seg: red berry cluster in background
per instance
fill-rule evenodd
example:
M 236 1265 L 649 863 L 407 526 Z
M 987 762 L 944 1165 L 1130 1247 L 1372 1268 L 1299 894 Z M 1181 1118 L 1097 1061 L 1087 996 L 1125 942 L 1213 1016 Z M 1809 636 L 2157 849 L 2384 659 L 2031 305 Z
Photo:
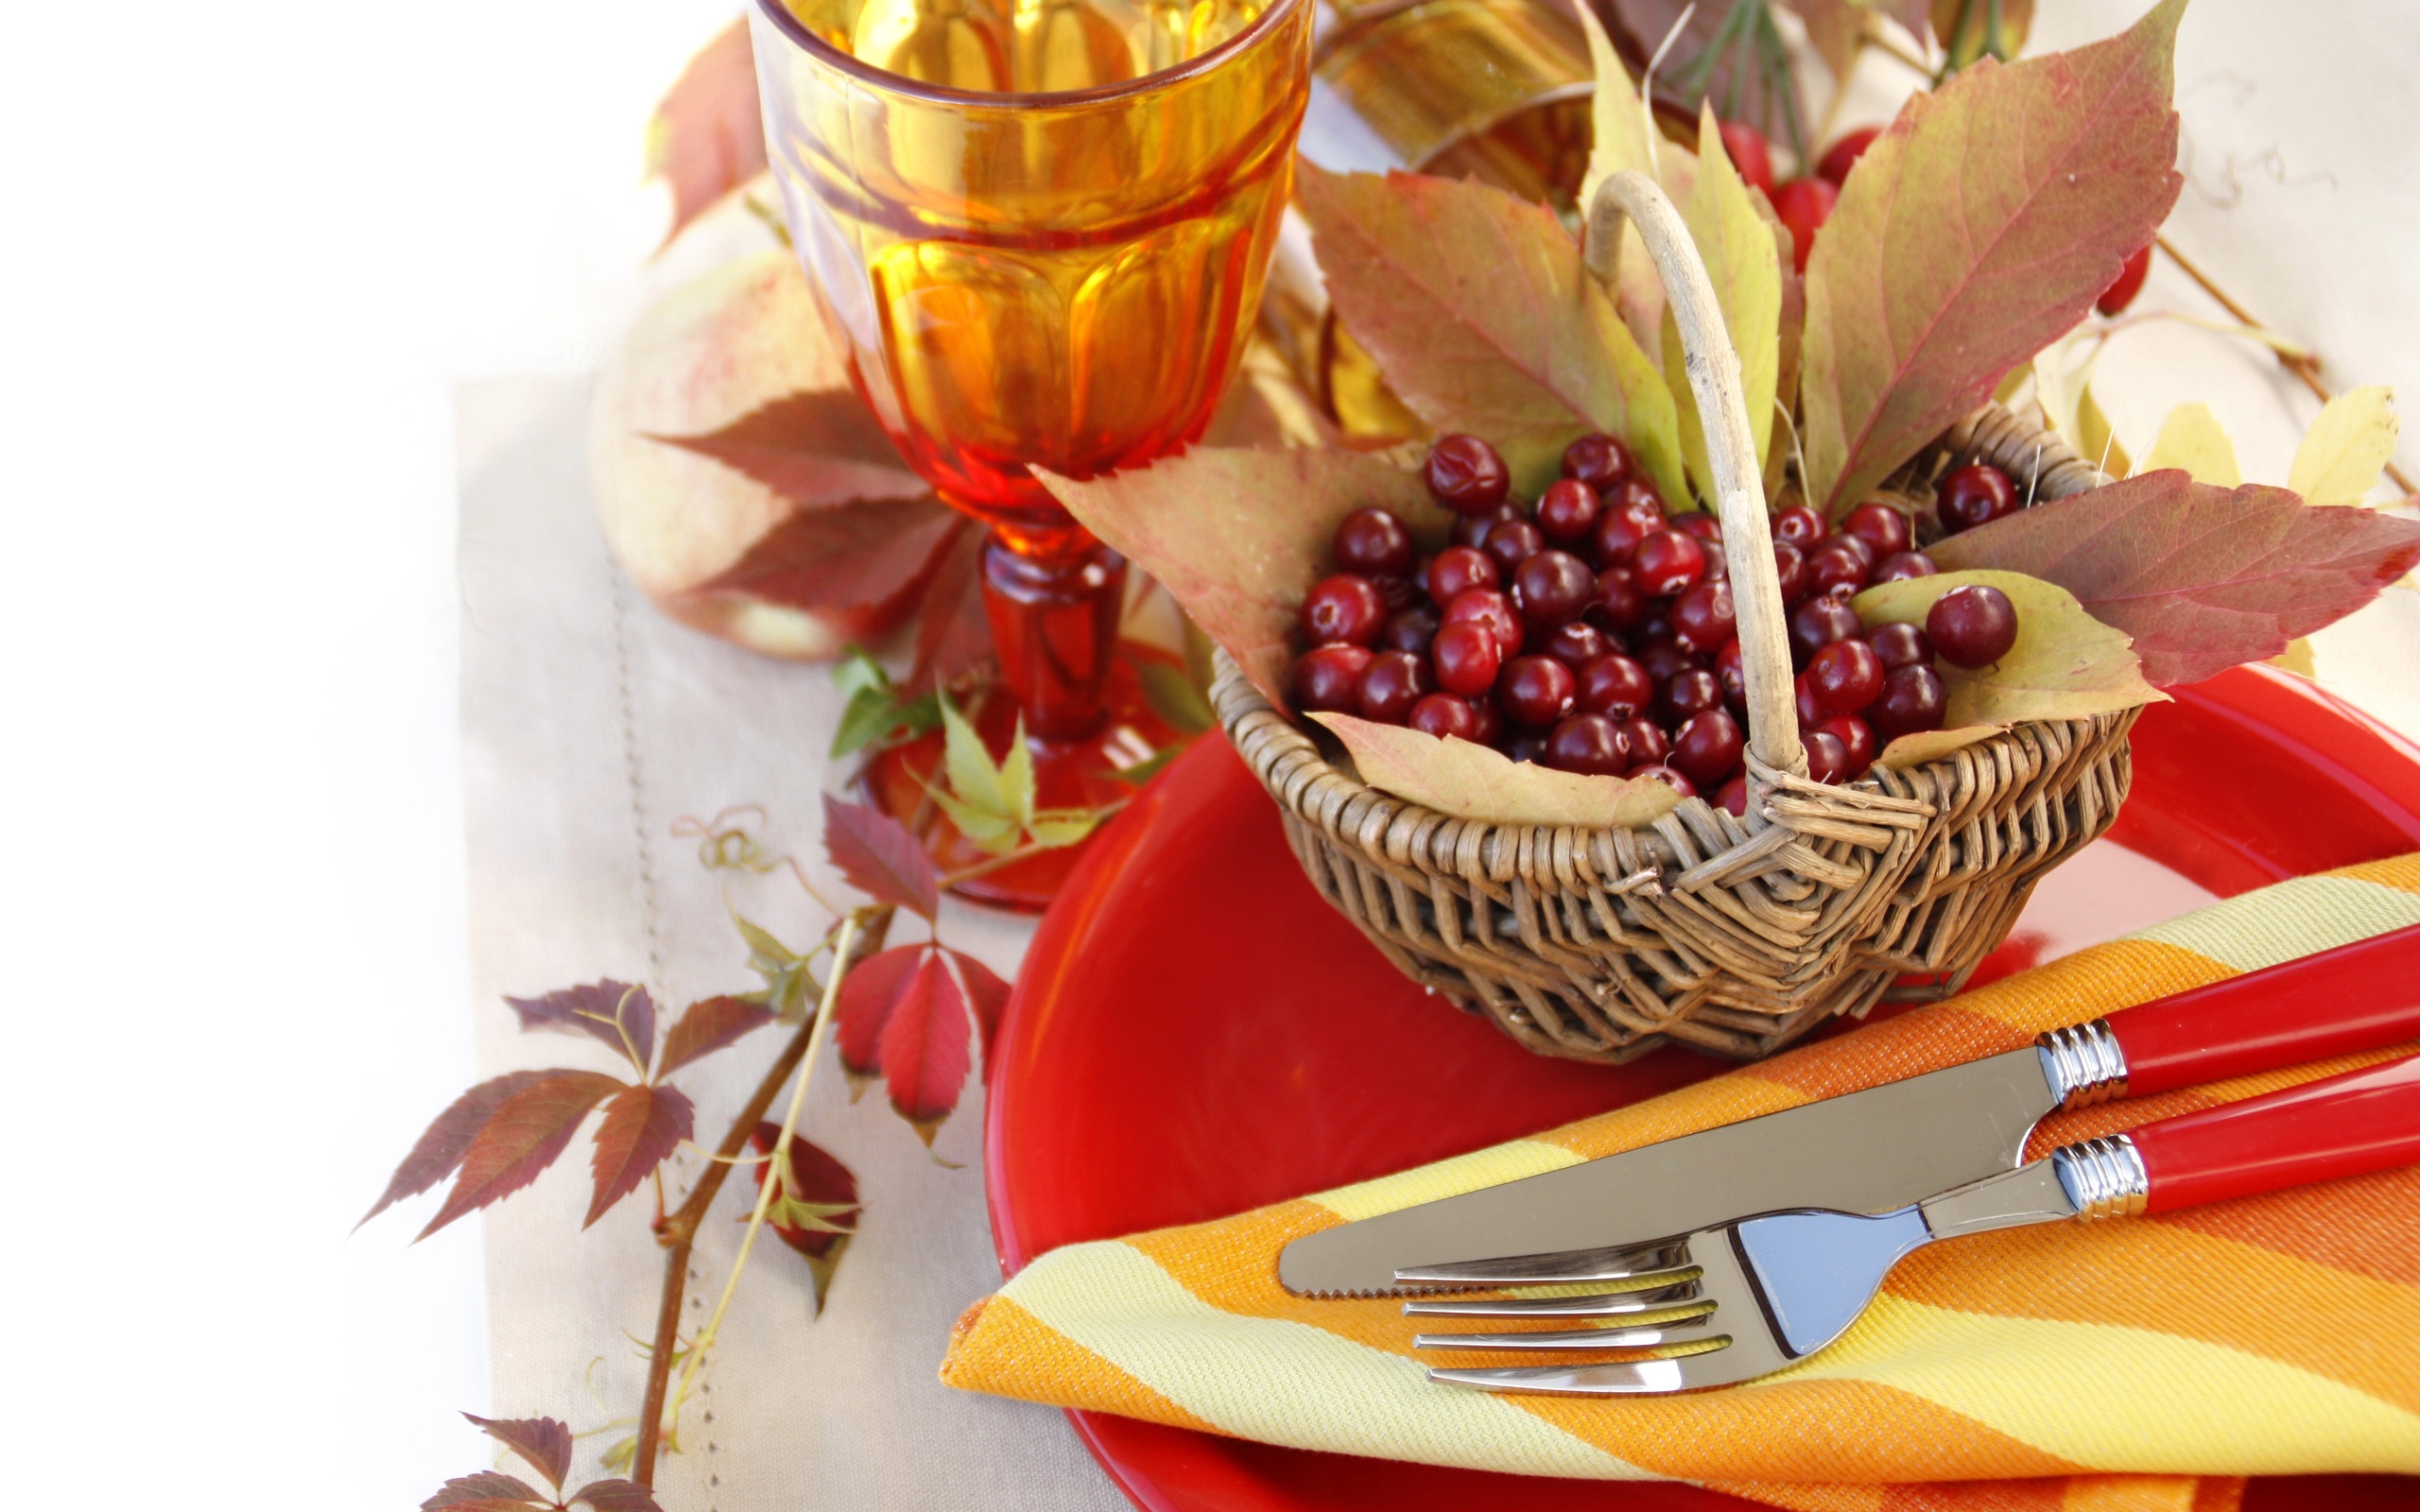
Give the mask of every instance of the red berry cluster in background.
M 1336 712 L 1488 745 L 1511 757 L 1577 773 L 1653 777 L 1743 812 L 1745 686 L 1720 527 L 1707 513 L 1672 515 L 1617 439 L 1589 434 L 1565 450 L 1560 477 L 1530 507 L 1511 498 L 1509 469 L 1483 438 L 1451 434 L 1433 444 L 1424 472 L 1431 494 L 1458 515 L 1449 546 L 1424 558 L 1401 519 L 1377 507 L 1347 515 L 1332 538 L 1333 573 L 1313 585 L 1299 612 L 1309 648 L 1294 664 L 1293 697 L 1304 712 Z M 1848 600 L 1870 584 L 1932 575 L 1936 565 L 1914 546 L 1910 517 L 1884 502 L 1867 502 L 1832 527 L 1803 505 L 1772 517 L 1774 568 L 1789 612 L 1799 718 L 1813 777 L 1827 783 L 1856 781 L 1893 737 L 1940 728 L 1947 692 L 1934 659 L 1974 668 L 1996 662 L 2016 639 L 2014 606 L 1995 588 L 1962 587 L 1936 602 L 1925 626 L 1887 625 L 1868 633 Z M 1963 468 L 1944 480 L 1942 527 L 1962 529 L 2016 507 L 2009 478 L 1991 468 Z

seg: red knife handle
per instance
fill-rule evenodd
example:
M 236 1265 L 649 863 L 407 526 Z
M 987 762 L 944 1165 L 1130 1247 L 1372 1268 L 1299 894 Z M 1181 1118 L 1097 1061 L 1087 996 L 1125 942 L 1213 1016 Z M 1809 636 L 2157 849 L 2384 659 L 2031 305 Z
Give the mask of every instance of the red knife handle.
M 2420 1162 L 2420 1057 L 2410 1057 L 2252 1098 L 2156 1122 L 2132 1130 L 2129 1136 L 2140 1161 L 2145 1186 L 2143 1211 L 2164 1211 Z
M 2420 1039 L 2420 924 L 2256 971 L 2112 1014 L 2105 1021 L 2124 1057 L 2124 1094 L 2135 1096 Z

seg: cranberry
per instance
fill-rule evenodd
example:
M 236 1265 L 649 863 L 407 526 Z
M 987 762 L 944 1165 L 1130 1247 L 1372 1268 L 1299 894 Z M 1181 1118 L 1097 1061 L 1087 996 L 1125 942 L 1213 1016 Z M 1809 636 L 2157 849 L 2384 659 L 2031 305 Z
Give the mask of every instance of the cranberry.
M 1679 728 L 1671 746 L 1669 764 L 1700 788 L 1715 788 L 1739 767 L 1745 741 L 1739 725 L 1727 711 L 1717 708 L 1696 713 Z
M 1368 577 L 1340 573 L 1319 581 L 1304 598 L 1299 620 L 1307 638 L 1315 644 L 1340 643 L 1366 645 L 1374 641 L 1389 613 L 1377 588 Z
M 1358 645 L 1331 644 L 1314 648 L 1296 662 L 1291 686 L 1295 702 L 1305 712 L 1355 712 L 1358 708 L 1358 680 L 1374 658 L 1371 651 Z
M 1789 622 L 1794 662 L 1802 667 L 1824 646 L 1841 639 L 1861 634 L 1862 624 L 1845 598 L 1825 593 L 1807 599 L 1791 611 Z
M 1632 637 L 1639 646 L 1650 649 L 1659 646 L 1671 646 L 1674 640 L 1674 634 L 1668 615 L 1665 610 L 1666 601 L 1655 601 L 1651 607 L 1651 611 L 1636 627 Z
M 1887 504 L 1870 501 L 1852 509 L 1842 521 L 1841 531 L 1845 536 L 1862 541 L 1871 548 L 1875 558 L 1879 559 L 1910 549 L 1912 534 L 1909 517 Z
M 1587 661 L 1578 668 L 1576 702 L 1580 709 L 1622 719 L 1631 719 L 1646 712 L 1653 696 L 1654 684 L 1646 669 L 1639 662 L 1624 655 L 1609 654 Z
M 1873 703 L 1882 691 L 1886 671 L 1873 647 L 1861 639 L 1842 638 L 1821 647 L 1811 659 L 1806 672 L 1810 687 L 1827 710 L 1840 713 L 1854 713 Z
M 1439 685 L 1448 693 L 1469 697 L 1484 694 L 1494 686 L 1504 661 L 1503 648 L 1490 627 L 1467 620 L 1444 626 L 1437 634 L 1430 654 Z
M 1589 484 L 1566 477 L 1548 486 L 1537 504 L 1536 525 L 1548 541 L 1564 545 L 1587 540 L 1603 509 L 1600 497 Z
M 1838 186 L 1842 185 L 1855 163 L 1880 134 L 1880 129 L 1869 127 L 1847 133 L 1826 149 L 1817 165 L 1817 176 Z
M 1425 479 L 1432 496 L 1456 513 L 1474 514 L 1490 510 L 1505 501 L 1510 484 L 1509 472 L 1502 457 L 1492 445 L 1478 437 L 1458 434 L 1442 437 L 1432 445 L 1425 463 Z
M 1824 721 L 1831 716 L 1831 713 L 1812 688 L 1806 672 L 1799 672 L 1793 679 L 1794 704 L 1797 722 L 1803 730 L 1819 728 Z
M 2098 299 L 2096 307 L 2103 317 L 2116 317 L 2130 305 L 2140 291 L 2147 277 L 2152 246 L 2147 243 L 2125 260 L 2117 278 Z
M 1614 630 L 1628 630 L 1637 626 L 1647 616 L 1650 607 L 1648 598 L 1635 587 L 1628 571 L 1612 567 L 1599 574 L 1595 596 L 1587 611 L 1589 617 Z
M 1512 574 L 1514 604 L 1530 622 L 1546 626 L 1558 626 L 1577 619 L 1588 606 L 1596 591 L 1595 574 L 1586 564 L 1567 553 L 1550 549 L 1536 552 L 1522 560 Z
M 1644 517 L 1651 511 L 1653 517 L 1660 520 L 1667 511 L 1666 503 L 1654 486 L 1644 478 L 1634 474 L 1622 481 L 1606 498 L 1608 507 L 1634 509 Z
M 1648 646 L 1639 653 L 1637 660 L 1652 680 L 1659 685 L 1685 671 L 1702 669 L 1703 664 L 1697 657 L 1668 642 Z
M 1828 527 L 1821 515 L 1806 506 L 1798 504 L 1780 510 L 1772 519 L 1772 534 L 1776 542 L 1789 542 L 1803 551 L 1811 551 L 1828 533 Z
M 1694 510 L 1683 514 L 1672 522 L 1672 527 L 1698 540 L 1703 543 L 1719 541 L 1723 538 L 1720 524 L 1717 516 L 1703 510 Z
M 1866 586 L 1872 565 L 1861 554 L 1862 542 L 1854 542 L 1854 538 L 1835 537 L 1808 558 L 1806 567 L 1808 579 L 1816 594 L 1852 595 Z
M 1660 507 L 1635 504 L 1619 504 L 1603 509 L 1592 532 L 1590 542 L 1598 565 L 1604 570 L 1628 563 L 1635 546 L 1648 536 L 1665 528 Z
M 1628 775 L 1634 779 L 1645 778 L 1662 782 L 1672 788 L 1683 798 L 1696 797 L 1696 786 L 1680 772 L 1661 764 L 1636 765 Z
M 1431 600 L 1447 606 L 1460 594 L 1471 589 L 1495 590 L 1502 578 L 1494 559 L 1477 548 L 1469 546 L 1452 546 L 1438 554 L 1427 573 L 1426 585 Z
M 1670 611 L 1677 644 L 1688 651 L 1714 652 L 1736 641 L 1736 611 L 1731 586 L 1726 582 L 1702 582 L 1686 590 L 1676 599 Z
M 1632 553 L 1631 567 L 1635 584 L 1650 596 L 1667 597 L 1678 594 L 1703 578 L 1705 555 L 1698 540 L 1668 528 L 1645 538 Z
M 1799 547 L 1788 541 L 1775 541 L 1773 548 L 1776 578 L 1781 591 L 1782 603 L 1792 606 L 1812 592 L 1812 584 L 1806 574 L 1805 556 Z
M 1379 592 L 1381 599 L 1391 613 L 1409 607 L 1421 594 L 1419 588 L 1409 578 L 1401 576 L 1379 576 L 1371 579 Z
M 1885 743 L 1906 734 L 1927 731 L 1941 728 L 1945 718 L 1946 689 L 1941 675 L 1929 665 L 1914 664 L 1896 668 L 1889 674 L 1882 696 L 1865 713 L 1877 739 Z
M 1723 692 L 1726 704 L 1737 712 L 1744 711 L 1746 700 L 1743 653 L 1736 638 L 1722 646 L 1716 659 L 1715 673 Z
M 1969 669 L 1986 667 L 1999 661 L 2014 645 L 2018 630 L 2016 610 L 2003 592 L 1988 585 L 1968 584 L 1951 590 L 1935 602 L 1927 613 L 1925 628 L 1938 656 L 1953 664 Z
M 1876 584 L 1910 579 L 1935 575 L 1940 569 L 1929 556 L 1920 551 L 1910 550 L 1894 554 L 1884 559 L 1875 571 L 1871 581 Z
M 1894 624 L 1879 626 L 1865 637 L 1886 672 L 1907 665 L 1928 664 L 1933 657 L 1929 642 L 1921 628 L 1912 624 Z
M 1380 723 L 1402 724 L 1419 698 L 1436 690 L 1426 661 L 1411 653 L 1392 651 L 1375 654 L 1360 677 L 1358 692 L 1359 712 L 1363 717 Z
M 1479 727 L 1478 716 L 1470 702 L 1446 693 L 1433 693 L 1422 696 L 1412 706 L 1405 721 L 1412 730 L 1443 739 L 1449 736 L 1467 741 L 1475 739 Z
M 1525 730 L 1513 734 L 1502 744 L 1503 754 L 1510 760 L 1516 763 L 1539 763 L 1544 754 L 1547 736 L 1543 731 Z
M 1818 730 L 1806 732 L 1802 736 L 1809 769 L 1809 777 L 1817 782 L 1837 783 L 1844 780 L 1848 771 L 1848 757 L 1846 747 L 1839 736 Z
M 1604 656 L 1615 649 L 1613 643 L 1604 631 L 1583 621 L 1576 620 L 1559 627 L 1544 637 L 1539 649 L 1577 670 L 1591 661 Z
M 1723 707 L 1723 694 L 1719 678 L 1710 671 L 1693 668 L 1679 673 L 1662 684 L 1655 708 L 1668 723 L 1678 725 L 1697 713 Z
M 1373 507 L 1354 510 L 1340 523 L 1332 540 L 1332 554 L 1339 568 L 1371 576 L 1401 576 L 1409 573 L 1416 552 L 1409 531 L 1395 515 Z
M 1577 679 L 1570 667 L 1547 656 L 1523 656 L 1506 665 L 1498 681 L 1497 699 L 1506 715 L 1515 722 L 1537 729 L 1550 728 L 1572 711 L 1576 700 Z
M 1399 610 L 1387 620 L 1378 636 L 1379 648 L 1422 653 L 1427 651 L 1442 622 L 1440 613 L 1433 606 L 1422 603 Z
M 1463 623 L 1474 623 L 1488 631 L 1495 642 L 1500 658 L 1508 660 L 1521 653 L 1526 632 L 1522 620 L 1506 595 L 1492 589 L 1472 589 L 1456 595 L 1447 605 L 1443 619 L 1443 627 Z
M 1472 738 L 1475 743 L 1493 747 L 1501 739 L 1505 728 L 1502 714 L 1493 698 L 1482 698 L 1470 701 L 1478 728 Z
M 1815 237 L 1839 201 L 1840 189 L 1823 178 L 1802 178 L 1781 184 L 1771 197 L 1775 215 L 1792 235 L 1794 266 L 1804 274 Z
M 1492 526 L 1481 548 L 1497 565 L 1507 581 L 1522 561 L 1545 549 L 1544 535 L 1533 523 L 1526 519 L 1513 519 Z
M 1622 721 L 1622 727 L 1635 773 L 1635 767 L 1658 765 L 1665 761 L 1669 752 L 1669 739 L 1663 728 L 1651 719 L 1643 716 Z
M 1735 816 L 1744 816 L 1747 800 L 1747 789 L 1744 776 L 1738 776 L 1725 782 L 1712 800 L 1717 806 L 1726 810 Z
M 1871 765 L 1876 753 L 1876 735 L 1865 720 L 1851 714 L 1840 714 L 1825 720 L 1817 728 L 1820 731 L 1830 734 L 1841 741 L 1845 749 L 1847 777 L 1851 782 L 1862 776 Z
M 2018 506 L 2013 481 L 2007 473 L 1989 464 L 1976 463 L 1955 470 L 1943 478 L 1937 491 L 1935 511 L 1945 534 L 1962 532 L 2015 511 Z
M 1590 775 L 1620 776 L 1629 765 L 1628 745 L 1616 722 L 1600 713 L 1581 712 L 1571 714 L 1557 724 L 1548 737 L 1543 760 L 1545 765 L 1566 771 Z
M 1721 121 L 1718 129 L 1723 150 L 1742 180 L 1770 196 L 1776 187 L 1769 146 L 1761 132 L 1744 122 Z
M 1600 493 L 1624 481 L 1633 472 L 1634 463 L 1628 450 L 1616 438 L 1599 433 L 1581 436 L 1566 448 L 1562 460 L 1562 472 L 1564 477 L 1581 481 Z
M 1705 558 L 1705 567 L 1703 581 L 1711 583 L 1726 581 L 1728 576 L 1726 547 L 1720 540 L 1701 541 L 1701 545 Z
M 1457 516 L 1449 531 L 1450 544 L 1478 547 L 1481 545 L 1489 532 L 1498 524 L 1522 518 L 1522 512 L 1518 505 L 1508 502 L 1493 509 L 1475 514 Z

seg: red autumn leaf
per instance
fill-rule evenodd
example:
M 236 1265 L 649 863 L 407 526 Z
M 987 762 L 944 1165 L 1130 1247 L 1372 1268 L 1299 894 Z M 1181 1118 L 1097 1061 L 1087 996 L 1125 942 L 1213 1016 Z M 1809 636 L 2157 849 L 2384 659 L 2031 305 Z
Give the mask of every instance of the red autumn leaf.
M 530 1000 L 507 996 L 506 1001 L 518 1016 L 523 1032 L 544 1029 L 588 1035 L 643 1066 L 653 1057 L 656 1009 L 646 988 L 606 979 L 594 984 L 557 990 Z
M 986 1066 L 990 1065 L 998 1027 L 1012 987 L 982 962 L 962 952 L 945 949 L 944 954 L 955 966 L 980 1032 Z
M 907 686 L 917 693 L 954 680 L 992 654 L 993 644 L 982 583 L 981 560 L 989 532 L 969 525 L 959 533 L 942 558 L 927 589 L 916 633 L 914 661 Z
M 544 1072 L 525 1071 L 495 1077 L 468 1090 L 434 1120 L 395 1171 L 385 1193 L 360 1221 L 362 1225 L 397 1201 L 431 1188 L 456 1171 L 478 1131 L 505 1100 L 541 1077 Z
M 938 914 L 938 877 L 925 849 L 899 821 L 866 805 L 840 801 L 827 794 L 822 799 L 825 821 L 823 839 L 827 855 L 850 884 L 877 902 L 896 905 L 930 920 Z
M 954 1110 L 971 1065 L 969 1022 L 965 1000 L 957 982 L 935 956 L 927 956 L 908 980 L 883 1028 L 879 1047 L 879 1058 L 894 1110 L 908 1120 L 929 1147 L 941 1124 Z
M 911 592 L 955 539 L 959 521 L 944 507 L 928 500 L 853 503 L 798 511 L 757 541 L 731 567 L 683 593 L 698 596 L 736 595 L 801 609 L 885 608 L 895 611 L 902 595 Z
M 662 1508 L 648 1489 L 631 1481 L 620 1479 L 606 1479 L 588 1484 L 570 1498 L 573 1504 L 585 1503 L 596 1512 L 663 1512 Z
M 551 1502 L 518 1478 L 499 1471 L 482 1471 L 447 1480 L 441 1489 L 421 1503 L 421 1512 L 526 1512 L 528 1508 L 552 1506 Z
M 666 180 L 675 201 L 666 243 L 700 213 L 766 168 L 767 155 L 748 21 L 743 15 L 693 58 L 660 104 L 649 129 L 649 172 Z
M 559 1488 L 570 1467 L 573 1438 L 567 1424 L 552 1418 L 492 1420 L 465 1412 L 463 1416 L 492 1437 L 506 1445 L 543 1475 L 549 1484 Z
M 2066 588 L 2094 618 L 2132 636 L 2146 679 L 2158 686 L 2195 682 L 2231 665 L 2278 655 L 2293 640 L 2355 611 L 2420 562 L 2420 525 L 2359 507 L 2312 507 L 2286 490 L 2251 484 L 2232 490 L 2195 482 L 2182 471 L 2167 468 L 2013 514 L 1927 548 L 1945 571 L 1989 568 L 2026 574 Z
M 580 1121 L 596 1103 L 626 1085 L 614 1077 L 584 1071 L 556 1070 L 537 1074 L 537 1078 L 503 1100 L 473 1140 L 441 1211 L 416 1237 L 424 1239 L 462 1216 L 526 1187 L 564 1151 Z
M 641 1085 L 627 1086 L 605 1105 L 604 1116 L 595 1135 L 592 1165 L 596 1194 L 582 1228 L 591 1226 L 665 1160 L 694 1130 L 694 1108 L 689 1098 L 675 1087 Z
M 1813 249 L 1807 269 L 1802 393 L 1808 495 L 1835 513 L 1851 506 L 1954 421 L 1983 404 L 2003 375 L 2077 322 L 2164 218 L 2183 181 L 2174 169 L 2178 120 L 2171 107 L 2173 36 L 2184 0 L 2164 0 L 2128 33 L 2105 43 L 2006 66 L 1981 60 L 1933 94 L 1917 94 L 1859 161 Z
M 701 1000 L 692 1005 L 667 1033 L 657 1074 L 659 1078 L 731 1043 L 775 1019 L 764 1005 L 727 995 Z
M 858 395 L 850 387 L 788 393 L 765 403 L 711 433 L 682 436 L 658 435 L 651 438 L 716 459 L 806 507 L 819 507 L 861 501 L 904 501 L 928 498 L 931 488 L 907 468 Z
M 810 1228 L 774 1218 L 770 1225 L 783 1242 L 807 1261 L 818 1313 L 843 1254 L 862 1211 L 856 1177 L 835 1156 L 801 1136 L 793 1135 L 788 1145 L 792 1186 L 787 1194 L 794 1199 L 828 1211 L 821 1216 L 832 1228 Z M 778 1125 L 767 1120 L 751 1135 L 751 1146 L 760 1155 L 770 1155 L 781 1132 Z M 760 1165 L 760 1186 L 776 1178 L 775 1162 L 769 1160 Z
M 912 944 L 885 951 L 856 964 L 844 978 L 838 994 L 836 1032 L 843 1069 L 854 1078 L 871 1077 L 878 1072 L 882 1034 L 903 992 L 928 947 Z

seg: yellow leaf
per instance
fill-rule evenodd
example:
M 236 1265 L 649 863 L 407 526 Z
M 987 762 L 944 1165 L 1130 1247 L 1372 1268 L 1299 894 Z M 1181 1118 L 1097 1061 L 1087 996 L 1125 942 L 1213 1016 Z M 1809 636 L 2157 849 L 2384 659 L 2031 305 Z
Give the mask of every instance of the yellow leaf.
M 1779 366 L 1779 328 L 1782 300 L 1779 256 L 1774 237 L 1724 150 L 1713 110 L 1702 107 L 1699 163 L 1695 185 L 1684 208 L 1684 219 L 1712 282 L 1726 330 L 1739 359 L 1745 400 L 1759 462 L 1769 457 Z M 1716 495 L 1705 441 L 1674 322 L 1668 312 L 1661 326 L 1665 383 L 1673 392 L 1685 461 L 1701 496 L 1711 501 Z
M 2132 464 L 2086 384 L 2078 393 L 2077 431 L 2083 445 L 2083 454 L 2112 478 L 2123 478 L 2130 472 Z
M 2375 486 L 2383 468 L 2394 455 L 2400 427 L 2394 410 L 2392 390 L 2373 384 L 2330 400 L 2315 419 L 2294 457 L 2287 486 L 2311 506 L 2349 506 L 2361 504 Z
M 2270 660 L 2268 663 L 2310 679 L 2316 679 L 2315 657 L 2311 642 L 2307 638 L 2298 638 L 2290 643 L 2285 652 Z
M 2177 406 L 2166 418 L 2153 446 L 2141 464 L 2144 472 L 2173 468 L 2183 469 L 2197 482 L 2229 489 L 2241 486 L 2242 479 L 2233 442 L 2207 405 L 2197 402 Z
M 2018 629 L 2015 644 L 1998 662 L 1974 671 L 1943 662 L 1938 667 L 1948 688 L 1945 729 L 2081 718 L 2167 699 L 2144 680 L 2129 637 L 2091 617 L 2065 588 L 2021 574 L 1972 569 L 1884 584 L 1858 593 L 1853 605 L 1867 626 L 1893 623 L 1923 625 L 1933 603 L 1953 590 L 1971 585 L 1994 586 L 2008 596 L 2017 612 Z
M 1875 765 L 1890 769 L 1904 769 L 1921 765 L 1999 732 L 2001 726 L 1983 725 L 1945 729 L 1902 735 L 1893 740 L 1876 759 Z
M 1663 137 L 1592 8 L 1575 7 L 1587 38 L 1595 77 L 1592 114 L 1593 143 L 1579 201 L 1583 219 L 1599 185 L 1616 173 L 1634 169 L 1657 181 L 1677 203 L 1687 203 L 1694 181 L 1695 163 L 1689 152 Z M 1660 281 L 1637 230 L 1626 217 L 1616 266 L 1616 303 L 1625 323 L 1644 352 L 1657 353 L 1665 299 Z
M 1350 751 L 1365 783 L 1449 815 L 1501 823 L 1630 828 L 1649 824 L 1669 812 L 1679 799 L 1674 789 L 1654 779 L 1625 779 L 1562 772 L 1530 763 L 1514 763 L 1490 747 L 1453 738 L 1439 739 L 1404 727 L 1379 724 L 1341 714 L 1321 713 L 1310 715 L 1335 732 Z

